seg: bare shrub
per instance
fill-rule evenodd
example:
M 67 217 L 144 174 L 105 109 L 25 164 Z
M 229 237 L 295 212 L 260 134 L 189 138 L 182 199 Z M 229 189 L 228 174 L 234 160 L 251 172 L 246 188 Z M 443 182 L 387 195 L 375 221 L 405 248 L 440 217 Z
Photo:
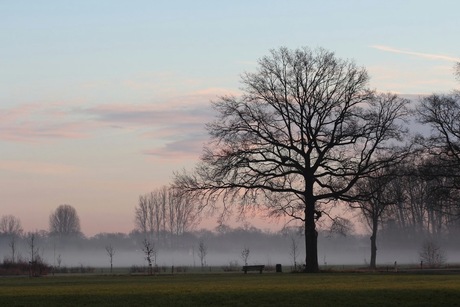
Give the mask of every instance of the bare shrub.
M 437 268 L 442 266 L 446 262 L 446 258 L 444 250 L 435 242 L 431 240 L 426 240 L 423 244 L 419 254 L 422 263 L 431 268 Z
M 249 248 L 245 247 L 244 248 L 241 253 L 241 257 L 243 261 L 245 266 L 249 265 L 248 264 L 248 261 L 250 252 Z
M 206 265 L 206 262 L 207 248 L 206 244 L 202 241 L 200 241 L 199 246 L 199 250 L 198 250 L 201 263 L 202 270 Z

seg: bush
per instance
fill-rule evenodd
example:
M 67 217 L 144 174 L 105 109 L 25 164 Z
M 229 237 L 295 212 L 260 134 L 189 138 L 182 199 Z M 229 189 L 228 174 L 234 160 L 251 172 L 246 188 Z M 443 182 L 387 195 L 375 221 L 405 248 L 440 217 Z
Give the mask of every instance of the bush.
M 51 269 L 51 267 L 45 263 L 37 256 L 37 260 L 32 263 L 21 259 L 15 262 L 14 262 L 6 258 L 0 266 L 0 275 L 21 275 L 38 276 L 47 275 Z
M 420 255 L 420 259 L 424 265 L 425 265 L 430 268 L 437 268 L 442 266 L 446 261 L 446 257 L 444 252 L 441 248 L 436 242 L 429 240 L 428 240 L 423 243 L 422 248 L 419 254 Z

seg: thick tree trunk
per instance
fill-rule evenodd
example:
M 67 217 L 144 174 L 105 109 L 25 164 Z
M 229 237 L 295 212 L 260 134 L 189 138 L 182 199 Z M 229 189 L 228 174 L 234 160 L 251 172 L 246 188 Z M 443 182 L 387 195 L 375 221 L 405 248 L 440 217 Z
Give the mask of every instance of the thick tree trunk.
M 312 196 L 305 199 L 306 206 L 305 211 L 305 232 L 306 254 L 306 269 L 305 269 L 307 273 L 314 273 L 319 271 L 317 249 L 317 234 L 315 222 L 315 202 Z
M 373 225 L 372 230 L 372 234 L 370 238 L 371 242 L 371 250 L 370 267 L 371 269 L 375 269 L 376 267 L 376 263 L 377 247 L 376 243 L 377 239 L 378 223 L 378 220 L 374 218 L 372 222 Z

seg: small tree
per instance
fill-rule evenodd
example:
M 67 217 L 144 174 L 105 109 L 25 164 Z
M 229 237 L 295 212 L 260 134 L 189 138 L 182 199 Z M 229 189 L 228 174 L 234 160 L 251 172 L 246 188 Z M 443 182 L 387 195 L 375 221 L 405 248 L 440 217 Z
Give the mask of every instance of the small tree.
M 142 249 L 145 255 L 145 258 L 148 263 L 149 268 L 148 270 L 148 274 L 151 275 L 153 274 L 153 270 L 152 263 L 155 264 L 156 264 L 156 256 L 157 252 L 153 243 L 145 238 L 144 238 L 143 242 L 142 240 L 143 247 Z
M 455 65 L 454 70 L 454 74 L 455 74 L 457 79 L 460 81 L 460 62 L 457 62 Z
M 16 255 L 16 236 L 11 236 L 9 243 L 10 244 L 8 244 L 11 249 L 11 259 L 12 263 L 15 263 Z
M 58 265 L 58 269 L 60 269 L 62 261 L 61 253 L 60 255 L 59 253 L 56 260 Z
M 246 266 L 248 265 L 248 260 L 250 252 L 250 249 L 246 247 L 242 250 L 241 255 L 241 257 L 243 261 Z
M 200 241 L 199 246 L 199 255 L 201 263 L 202 270 L 206 265 L 206 259 L 207 251 L 207 247 L 203 241 Z
M 420 260 L 430 268 L 434 268 L 442 266 L 446 261 L 446 257 L 444 252 L 440 246 L 435 242 L 431 240 L 426 240 L 423 244 L 419 256 L 420 254 Z
M 36 242 L 37 238 L 35 233 L 30 233 L 28 236 L 28 243 L 30 251 L 29 250 L 30 255 L 30 259 L 29 263 L 30 267 L 29 275 L 32 276 L 39 276 L 40 273 L 38 271 L 39 267 L 41 264 L 41 259 L 38 253 L 39 251 L 38 246 L 37 248 Z
M 294 267 L 294 270 L 298 269 L 297 268 L 297 259 L 299 250 L 297 237 L 293 234 L 291 234 L 290 237 L 290 255 L 291 255 Z
M 105 247 L 105 248 L 110 260 L 110 273 L 114 272 L 113 271 L 113 257 L 115 253 L 115 251 L 112 245 L 110 244 Z
M 28 237 L 28 241 L 30 258 L 30 262 L 33 263 L 36 261 L 38 254 L 38 248 L 36 245 L 36 234 L 34 233 L 29 233 Z

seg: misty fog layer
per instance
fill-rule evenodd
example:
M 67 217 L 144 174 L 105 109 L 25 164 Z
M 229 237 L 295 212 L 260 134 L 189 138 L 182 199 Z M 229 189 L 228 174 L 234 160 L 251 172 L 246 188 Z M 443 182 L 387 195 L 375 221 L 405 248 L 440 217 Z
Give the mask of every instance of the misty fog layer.
M 174 266 L 201 267 L 200 242 L 206 247 L 206 254 L 203 260 L 204 267 L 213 266 L 223 267 L 232 265 L 241 267 L 244 263 L 242 256 L 243 249 L 249 249 L 248 264 L 263 264 L 269 266 L 281 264 L 289 270 L 294 266 L 294 253 L 293 242 L 295 242 L 295 261 L 298 266 L 305 263 L 304 237 L 297 232 L 287 232 L 269 233 L 253 228 L 247 230 L 239 229 L 229 229 L 224 233 L 213 232 L 205 230 L 159 241 L 152 240 L 156 253 L 156 266 L 168 268 Z M 110 266 L 109 257 L 105 247 L 110 245 L 114 248 L 113 267 L 148 266 L 142 244 L 143 235 L 136 233 L 131 234 L 102 234 L 89 238 L 80 237 L 58 238 L 43 235 L 36 238 L 36 245 L 39 255 L 47 264 L 57 267 L 89 267 L 104 268 Z M 345 265 L 368 266 L 370 254 L 370 241 L 368 236 L 344 236 L 322 231 L 319 235 L 319 247 L 318 260 L 322 269 L 338 267 Z M 402 265 L 418 265 L 420 261 L 420 251 L 424 238 L 409 240 L 402 235 L 391 236 L 382 232 L 378 248 L 378 267 L 393 266 L 395 262 Z M 446 255 L 448 263 L 460 263 L 460 244 L 458 236 L 438 240 Z M 16 245 L 16 259 L 28 261 L 30 257 L 30 242 L 25 238 L 18 238 Z M 11 258 L 10 238 L 3 235 L 0 239 L 0 255 L 4 260 Z

